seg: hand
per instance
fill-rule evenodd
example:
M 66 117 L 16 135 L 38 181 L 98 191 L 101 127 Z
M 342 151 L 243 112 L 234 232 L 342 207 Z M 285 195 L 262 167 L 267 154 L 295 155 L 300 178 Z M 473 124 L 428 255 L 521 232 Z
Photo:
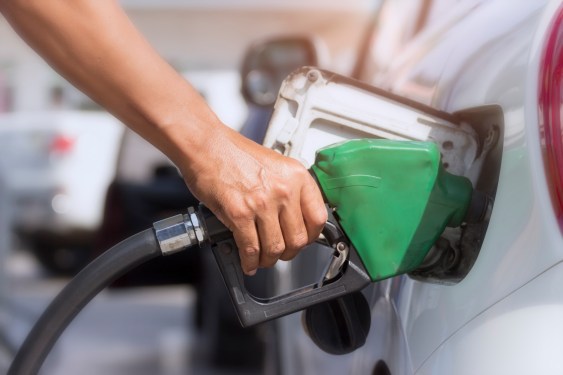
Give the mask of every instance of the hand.
M 242 269 L 247 275 L 253 275 L 259 267 L 269 267 L 274 265 L 278 259 L 289 260 L 296 256 L 300 248 L 317 239 L 327 219 L 327 214 L 319 188 L 304 166 L 295 160 L 263 147 L 241 136 L 230 129 L 226 128 L 217 135 L 209 138 L 208 151 L 197 161 L 188 163 L 185 168 L 181 168 L 187 184 L 197 198 L 201 201 L 232 231 L 240 253 Z

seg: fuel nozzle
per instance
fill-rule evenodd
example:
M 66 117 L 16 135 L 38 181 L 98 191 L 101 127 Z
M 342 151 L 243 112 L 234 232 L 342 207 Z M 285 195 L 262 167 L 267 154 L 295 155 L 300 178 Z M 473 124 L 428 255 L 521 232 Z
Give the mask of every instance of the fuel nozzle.
M 459 227 L 465 220 L 473 194 L 472 184 L 467 178 L 448 173 L 443 167 L 439 150 L 433 142 L 411 142 L 376 139 L 359 139 L 348 141 L 319 150 L 312 168 L 327 202 L 333 209 L 334 215 L 343 231 L 359 255 L 372 280 L 376 281 L 412 271 L 420 264 L 446 227 Z

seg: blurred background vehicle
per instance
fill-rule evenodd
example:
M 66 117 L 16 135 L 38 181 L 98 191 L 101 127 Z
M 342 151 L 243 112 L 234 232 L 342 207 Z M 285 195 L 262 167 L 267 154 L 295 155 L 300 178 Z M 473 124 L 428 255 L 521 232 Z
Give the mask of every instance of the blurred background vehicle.
M 415 272 L 374 284 L 362 291 L 370 310 L 358 312 L 359 307 L 348 303 L 346 312 L 327 305 L 325 318 L 306 325 L 309 332 L 329 332 L 320 345 L 343 355 L 329 355 L 313 343 L 301 326 L 301 313 L 277 320 L 280 374 L 304 373 L 395 374 L 560 373 L 563 369 L 563 362 L 557 350 L 563 343 L 561 313 L 563 302 L 560 291 L 563 253 L 562 199 L 563 127 L 562 122 L 563 6 L 560 1 L 521 2 L 468 0 L 462 1 L 384 1 L 366 44 L 360 53 L 354 78 L 399 96 L 407 108 L 421 102 L 463 126 L 469 126 L 477 135 L 482 149 L 489 152 L 471 178 L 475 187 L 496 198 L 490 219 L 476 227 L 466 225 L 458 241 L 447 241 L 431 252 L 426 264 Z M 277 268 L 278 286 L 292 289 L 301 285 L 303 276 L 317 269 L 321 260 L 301 259 Z M 324 132 L 328 140 L 358 134 L 357 130 L 317 126 L 309 136 Z M 343 316 L 358 316 L 353 313 L 370 316 L 371 328 L 366 333 L 364 325 L 340 324 Z M 312 155 L 318 143 L 301 139 L 304 148 L 292 151 L 304 157 Z M 272 147 L 277 135 L 268 131 L 265 144 Z M 365 344 L 357 349 L 358 337 L 365 337 Z M 390 122 L 394 121 L 394 113 L 386 113 Z
M 100 112 L 71 111 L 66 110 L 40 113 L 19 112 L 0 115 L 0 147 L 2 151 L 0 158 L 3 168 L 7 192 L 12 201 L 12 227 L 23 247 L 28 247 L 48 270 L 55 273 L 72 273 L 83 267 L 92 250 L 92 244 L 102 220 L 105 193 L 113 176 L 123 129 L 123 125 L 110 115 Z M 98 152 L 102 147 L 105 152 Z

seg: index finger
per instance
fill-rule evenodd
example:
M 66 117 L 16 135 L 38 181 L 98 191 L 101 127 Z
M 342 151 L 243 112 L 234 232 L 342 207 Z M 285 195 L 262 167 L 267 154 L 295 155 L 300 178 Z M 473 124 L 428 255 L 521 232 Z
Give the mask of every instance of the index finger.
M 319 236 L 327 220 L 328 216 L 321 192 L 317 184 L 313 178 L 310 175 L 307 182 L 303 187 L 301 191 L 301 197 L 300 201 L 303 218 L 307 231 L 309 243 L 315 241 Z

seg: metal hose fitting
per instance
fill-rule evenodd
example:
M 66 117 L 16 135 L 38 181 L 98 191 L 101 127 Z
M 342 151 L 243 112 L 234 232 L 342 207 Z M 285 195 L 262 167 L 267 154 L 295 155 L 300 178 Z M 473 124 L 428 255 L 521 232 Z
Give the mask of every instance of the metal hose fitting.
M 153 224 L 157 240 L 163 255 L 170 255 L 191 246 L 199 246 L 208 239 L 208 235 L 203 224 L 203 220 L 199 217 L 199 213 L 192 207 L 188 207 L 188 214 L 180 214 L 158 221 Z

